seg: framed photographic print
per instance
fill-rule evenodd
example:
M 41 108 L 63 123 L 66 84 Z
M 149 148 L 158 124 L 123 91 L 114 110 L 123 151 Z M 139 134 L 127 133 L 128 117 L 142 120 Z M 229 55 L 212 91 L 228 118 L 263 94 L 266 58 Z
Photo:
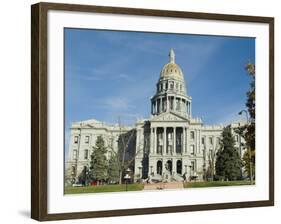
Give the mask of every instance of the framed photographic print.
M 39 221 L 65 219 L 132 215 L 265 206 L 274 206 L 274 18 L 189 12 L 48 3 L 32 4 L 32 67 L 32 208 L 31 217 Z

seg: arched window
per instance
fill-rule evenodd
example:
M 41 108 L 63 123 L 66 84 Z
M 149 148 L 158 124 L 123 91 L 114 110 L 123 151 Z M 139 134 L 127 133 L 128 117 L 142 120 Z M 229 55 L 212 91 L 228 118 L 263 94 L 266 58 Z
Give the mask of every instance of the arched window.
M 162 162 L 160 159 L 157 163 L 157 174 L 162 175 Z
M 174 87 L 174 82 L 171 82 L 170 87 L 170 89 L 173 89 Z
M 182 161 L 180 160 L 178 160 L 176 164 L 176 171 L 178 174 L 182 174 Z

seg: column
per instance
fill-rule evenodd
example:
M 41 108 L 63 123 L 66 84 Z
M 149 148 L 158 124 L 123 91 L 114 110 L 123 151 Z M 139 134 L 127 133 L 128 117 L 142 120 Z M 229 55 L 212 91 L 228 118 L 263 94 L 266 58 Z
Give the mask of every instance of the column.
M 159 111 L 158 110 L 158 101 L 157 98 L 155 102 L 156 106 L 156 111 L 155 109 L 156 115 Z
M 167 96 L 167 98 L 166 105 L 167 103 L 166 107 L 167 109 L 165 110 L 169 112 L 170 110 L 170 105 L 169 96 Z
M 182 99 L 181 102 L 181 112 L 184 112 L 184 99 Z
M 160 112 L 163 112 L 163 101 L 161 96 L 160 101 Z
M 163 155 L 167 154 L 166 153 L 166 127 L 164 127 L 164 131 L 163 135 L 164 133 L 163 140 Z
M 151 126 L 150 131 L 151 129 L 150 134 L 150 153 L 153 154 L 154 154 L 153 145 L 153 129 Z
M 186 129 L 187 128 L 183 127 L 183 153 L 186 153 Z
M 155 127 L 154 130 L 154 152 L 157 153 L 157 127 Z
M 173 127 L 173 154 L 177 153 L 176 152 L 176 127 Z

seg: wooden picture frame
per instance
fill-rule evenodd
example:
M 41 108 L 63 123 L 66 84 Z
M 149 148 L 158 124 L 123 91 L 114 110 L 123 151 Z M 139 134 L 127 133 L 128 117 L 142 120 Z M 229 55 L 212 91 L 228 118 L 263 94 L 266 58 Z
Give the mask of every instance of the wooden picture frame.
M 31 169 L 31 197 L 31 218 L 41 221 L 67 219 L 73 219 L 103 217 L 150 214 L 180 212 L 211 210 L 219 209 L 240 208 L 267 206 L 274 206 L 274 18 L 269 17 L 247 16 L 188 12 L 178 11 L 171 11 L 129 8 L 66 4 L 46 3 L 39 3 L 32 6 L 31 15 L 31 38 L 32 42 L 31 49 L 31 57 L 32 61 L 31 66 L 31 119 L 31 132 L 32 136 L 31 153 L 32 158 Z M 268 185 L 269 193 L 268 200 L 247 201 L 239 202 L 175 206 L 123 209 L 96 211 L 92 211 L 82 212 L 48 213 L 48 129 L 48 97 L 47 99 L 48 92 L 48 57 L 47 53 L 48 45 L 48 13 L 50 10 L 59 11 L 97 13 L 127 15 L 160 17 L 171 18 L 179 18 L 198 19 L 215 21 L 244 22 L 265 24 L 269 24 L 269 109 L 269 180 Z

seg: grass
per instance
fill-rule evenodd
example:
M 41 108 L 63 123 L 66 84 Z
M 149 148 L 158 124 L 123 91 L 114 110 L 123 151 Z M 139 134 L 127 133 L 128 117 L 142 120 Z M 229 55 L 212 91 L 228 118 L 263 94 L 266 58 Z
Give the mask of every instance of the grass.
M 229 186 L 237 186 L 246 185 L 250 185 L 250 181 L 245 181 L 245 180 L 243 181 L 220 181 L 202 182 L 190 182 L 184 183 L 184 188 L 195 188 L 208 187 L 212 187 Z
M 114 185 L 104 185 L 94 186 L 76 187 L 65 187 L 65 194 L 73 194 L 88 193 L 92 193 L 111 192 L 119 192 L 126 191 L 126 185 L 124 184 L 118 184 Z M 128 184 L 127 186 L 127 190 L 130 191 L 138 191 L 143 190 L 144 187 L 143 184 Z
M 115 185 L 103 185 L 95 186 L 75 187 L 65 187 L 65 194 L 72 194 L 91 193 L 114 192 L 121 192 L 126 191 L 126 185 L 124 184 L 117 184 Z M 212 187 L 231 186 L 235 186 L 250 185 L 250 181 L 219 181 L 201 182 L 197 181 L 199 182 L 190 182 L 184 183 L 184 188 L 193 188 Z M 130 191 L 139 191 L 143 190 L 144 186 L 143 184 L 139 184 L 136 183 L 132 184 L 128 184 L 127 186 L 127 190 Z

